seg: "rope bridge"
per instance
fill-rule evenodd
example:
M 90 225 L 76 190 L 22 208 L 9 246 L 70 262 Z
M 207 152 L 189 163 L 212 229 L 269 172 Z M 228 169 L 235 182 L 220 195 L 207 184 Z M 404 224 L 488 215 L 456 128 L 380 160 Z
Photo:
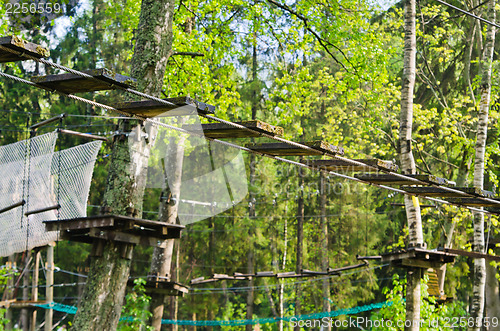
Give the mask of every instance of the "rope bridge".
M 201 320 L 197 321 L 187 320 L 177 320 L 163 319 L 161 324 L 197 326 L 237 326 L 275 323 L 281 320 L 288 322 L 292 320 L 296 321 L 301 320 L 318 320 L 327 317 L 335 317 L 343 315 L 353 315 L 364 312 L 391 306 L 394 303 L 391 301 L 386 301 L 384 302 L 376 303 L 328 312 L 323 312 L 285 317 L 281 318 L 275 317 L 255 319 L 231 320 Z M 77 310 L 77 307 L 58 303 L 49 303 L 51 304 L 35 305 L 45 309 L 52 309 L 59 312 L 70 314 L 76 314 Z M 134 317 L 123 317 L 119 320 L 126 321 L 133 321 Z

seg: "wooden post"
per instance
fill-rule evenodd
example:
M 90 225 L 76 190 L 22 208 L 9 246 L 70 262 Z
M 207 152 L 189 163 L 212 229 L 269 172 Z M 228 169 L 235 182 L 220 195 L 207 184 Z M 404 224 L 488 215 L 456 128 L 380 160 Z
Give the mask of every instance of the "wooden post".
M 26 269 L 24 272 L 23 279 L 23 283 L 22 300 L 23 300 L 27 301 L 29 297 L 29 280 L 30 276 L 29 271 L 29 267 L 31 255 L 31 251 L 27 251 L 26 253 L 24 267 Z M 28 331 L 30 329 L 28 328 L 29 322 L 28 313 L 28 309 L 24 308 L 21 310 L 20 319 L 20 325 L 22 330 L 24 331 Z
M 53 295 L 54 273 L 54 250 L 55 242 L 51 242 L 47 247 L 47 251 L 46 274 L 46 300 L 48 304 L 53 303 Z M 45 331 L 51 331 L 53 322 L 53 309 L 45 309 Z
M 33 269 L 32 286 L 32 299 L 34 302 L 38 301 L 38 290 L 39 274 L 40 260 L 41 254 L 39 249 L 36 249 L 35 252 L 34 265 Z M 31 316 L 30 329 L 32 331 L 36 331 L 37 329 L 37 311 L 38 310 L 34 309 Z
M 7 280 L 7 295 L 6 300 L 8 300 L 13 299 L 14 289 L 13 290 L 14 280 L 14 276 L 10 276 Z M 12 330 L 12 309 L 8 308 L 6 310 L 5 317 L 8 321 L 6 324 L 5 329 L 8 330 Z M 15 255 L 10 255 L 8 259 L 9 259 L 8 266 L 9 264 L 9 273 L 13 273 L 15 265 L 14 256 Z

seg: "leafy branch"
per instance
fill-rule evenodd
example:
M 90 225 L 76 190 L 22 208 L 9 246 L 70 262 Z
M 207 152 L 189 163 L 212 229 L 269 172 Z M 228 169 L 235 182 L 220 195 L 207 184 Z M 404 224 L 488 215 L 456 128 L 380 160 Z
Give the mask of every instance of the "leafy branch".
M 311 28 L 308 23 L 309 22 L 308 18 L 299 13 L 288 6 L 277 2 L 273 0 L 266 0 L 270 3 L 288 12 L 296 17 L 303 22 L 305 29 L 311 33 L 319 43 L 326 52 L 332 57 L 335 62 L 339 64 L 348 72 L 350 72 L 345 65 L 340 61 L 336 57 L 329 49 L 327 46 L 333 47 L 341 53 L 346 60 L 356 72 L 356 70 L 353 65 L 343 51 L 337 46 L 325 40 L 318 35 L 316 31 Z

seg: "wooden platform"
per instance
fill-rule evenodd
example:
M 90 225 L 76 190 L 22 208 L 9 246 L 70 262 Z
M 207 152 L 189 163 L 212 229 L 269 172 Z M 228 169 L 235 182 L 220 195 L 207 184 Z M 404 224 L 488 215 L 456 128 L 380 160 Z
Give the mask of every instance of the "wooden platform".
M 355 174 L 354 177 L 367 182 L 384 185 L 430 185 L 434 184 L 439 185 L 453 185 L 452 183 L 443 178 L 437 177 L 432 175 L 422 174 L 410 174 L 405 176 L 412 178 L 417 179 L 423 182 L 423 184 L 401 178 L 397 176 L 388 174 Z
M 31 78 L 31 81 L 47 88 L 70 94 L 76 93 L 89 92 L 104 90 L 112 90 L 119 87 L 128 88 L 136 86 L 136 80 L 130 77 L 118 74 L 106 68 L 94 69 L 82 71 L 85 73 L 99 79 L 99 80 L 89 78 L 85 78 L 74 74 L 68 73 L 56 75 L 36 76 Z
M 345 153 L 342 147 L 335 146 L 323 141 L 314 141 L 310 142 L 299 142 L 315 150 L 313 151 L 306 149 L 290 145 L 286 143 L 276 142 L 271 143 L 251 144 L 246 145 L 246 147 L 255 151 L 265 154 L 276 156 L 297 156 L 318 155 L 322 155 L 328 153 L 342 155 Z
M 100 215 L 98 216 L 87 217 L 72 219 L 56 220 L 44 221 L 47 231 L 60 231 L 61 239 L 88 243 L 92 243 L 96 238 L 134 244 L 150 246 L 165 247 L 167 239 L 173 239 L 180 238 L 182 230 L 185 226 L 174 224 L 169 224 L 161 222 L 114 215 Z
M 274 126 L 258 120 L 253 121 L 235 122 L 236 123 L 258 132 L 252 132 L 241 129 L 222 123 L 201 124 L 201 128 L 197 125 L 186 125 L 181 128 L 212 138 L 218 139 L 231 138 L 237 138 L 260 137 L 259 133 L 265 133 L 272 136 L 282 136 L 284 131 L 282 127 Z
M 447 198 L 446 200 L 452 203 L 454 203 L 471 207 L 493 207 L 500 208 L 500 198 L 495 198 L 491 200 L 499 201 L 497 202 L 499 203 L 490 202 L 475 198 L 461 197 L 463 198 Z
M 465 196 L 458 193 L 450 192 L 442 188 L 434 187 L 418 187 L 404 186 L 400 188 L 407 192 L 419 195 L 422 195 L 432 197 L 463 197 Z M 494 192 L 488 191 L 473 187 L 453 187 L 454 191 L 455 190 L 461 191 L 468 194 L 490 198 L 494 197 Z
M 8 36 L 6 37 L 0 37 L 0 46 L 6 47 L 15 51 L 21 52 L 37 58 L 44 58 L 49 57 L 50 53 L 49 50 L 37 44 L 32 43 L 24 40 L 16 36 Z M 23 61 L 28 60 L 28 58 L 17 55 L 6 50 L 0 49 L 0 63 Z
M 152 276 L 147 276 L 144 286 L 146 293 L 153 293 L 162 294 L 168 296 L 182 296 L 189 292 L 189 288 L 182 284 L 176 282 L 170 281 Z M 135 284 L 133 279 L 129 279 L 127 285 L 132 288 Z
M 366 166 L 358 165 L 354 165 L 346 161 L 334 159 L 329 159 L 325 160 L 306 160 L 301 163 L 303 163 L 318 169 L 322 169 L 330 171 L 355 172 L 353 171 L 360 172 L 358 171 L 369 172 L 376 172 L 379 170 L 394 171 L 398 171 L 398 166 L 391 161 L 387 161 L 376 159 L 353 159 L 355 161 L 366 164 Z
M 390 262 L 392 266 L 403 267 L 413 267 L 426 269 L 430 268 L 437 269 L 441 268 L 445 263 L 453 263 L 456 256 L 455 254 L 439 251 L 428 250 L 420 248 L 412 247 L 405 251 L 393 253 L 383 254 L 381 259 L 382 263 Z
M 215 111 L 215 106 L 209 105 L 205 103 L 197 101 L 188 97 L 178 97 L 174 98 L 168 98 L 163 100 L 173 103 L 173 105 L 166 105 L 156 101 L 149 100 L 126 102 L 119 103 L 112 105 L 115 108 L 131 114 L 147 118 L 162 116 L 162 117 L 169 116 L 177 116 L 194 115 L 198 113 L 205 114 L 213 114 Z

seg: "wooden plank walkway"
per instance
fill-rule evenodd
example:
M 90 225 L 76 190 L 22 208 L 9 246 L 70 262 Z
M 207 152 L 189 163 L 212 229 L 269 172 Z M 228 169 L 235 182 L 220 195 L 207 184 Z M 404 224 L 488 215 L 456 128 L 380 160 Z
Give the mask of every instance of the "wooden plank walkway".
M 404 186 L 400 188 L 408 192 L 414 194 L 427 196 L 432 197 L 463 197 L 465 196 L 458 193 L 450 192 L 442 188 L 436 187 L 422 187 Z M 480 197 L 492 198 L 495 194 L 494 192 L 483 190 L 473 187 L 453 187 L 454 190 L 462 191 L 462 192 Z
M 314 141 L 310 142 L 299 142 L 302 144 L 314 149 L 313 151 L 306 149 L 290 145 L 290 144 L 279 142 L 268 143 L 254 144 L 247 144 L 246 147 L 257 152 L 270 155 L 277 156 L 299 156 L 322 155 L 326 153 L 336 154 L 343 155 L 344 151 L 342 147 L 335 146 L 329 143 L 322 141 Z
M 471 207 L 493 207 L 500 208 L 500 198 L 495 198 L 491 200 L 499 201 L 497 202 L 499 203 L 490 202 L 477 198 L 462 197 L 460 198 L 447 198 L 446 200 L 452 203 L 454 203 Z M 494 212 L 496 211 L 491 211 Z
M 364 164 L 367 166 L 357 165 L 353 165 L 353 164 L 343 160 L 331 159 L 325 160 L 305 160 L 301 162 L 318 169 L 322 169 L 330 171 L 355 172 L 375 172 L 379 170 L 394 171 L 398 171 L 398 166 L 391 161 L 388 161 L 376 159 L 355 159 L 353 160 Z
M 433 185 L 431 184 L 440 185 L 447 185 L 451 186 L 454 184 L 443 178 L 437 177 L 432 175 L 422 174 L 405 174 L 405 176 L 412 178 L 417 179 L 425 183 L 421 184 L 410 180 L 403 179 L 397 176 L 388 174 L 355 174 L 354 177 L 359 179 L 365 181 L 377 184 L 388 185 Z
M 215 111 L 215 106 L 194 100 L 188 97 L 178 97 L 174 98 L 170 98 L 162 99 L 171 103 L 174 105 L 169 105 L 163 104 L 157 101 L 147 100 L 127 102 L 123 102 L 112 105 L 115 108 L 131 114 L 147 118 L 162 116 L 162 117 L 169 116 L 175 116 L 196 115 L 197 113 L 206 114 L 213 114 Z
M 99 79 L 99 80 L 83 77 L 69 73 L 54 75 L 36 76 L 31 78 L 31 81 L 47 88 L 52 89 L 69 94 L 77 93 L 90 92 L 104 90 L 111 90 L 119 87 L 128 88 L 135 87 L 136 83 L 136 80 L 130 77 L 118 74 L 106 68 L 94 69 L 82 71 L 85 73 Z
M 246 127 L 258 132 L 251 132 L 222 123 L 214 123 L 198 125 L 186 125 L 182 127 L 183 129 L 200 134 L 202 134 L 207 137 L 216 139 L 235 138 L 239 138 L 260 137 L 260 133 L 264 133 L 273 136 L 282 136 L 284 131 L 281 127 L 272 125 L 258 120 L 252 120 L 254 121 L 234 122 L 235 123 Z
M 34 57 L 39 58 L 44 58 L 49 57 L 50 53 L 48 49 L 45 48 L 40 45 L 29 42 L 22 39 L 16 36 L 7 36 L 5 37 L 0 37 L 0 46 L 2 46 L 18 52 L 21 52 Z M 28 60 L 27 58 L 10 52 L 6 50 L 0 49 L 0 63 L 4 63 L 22 61 Z

